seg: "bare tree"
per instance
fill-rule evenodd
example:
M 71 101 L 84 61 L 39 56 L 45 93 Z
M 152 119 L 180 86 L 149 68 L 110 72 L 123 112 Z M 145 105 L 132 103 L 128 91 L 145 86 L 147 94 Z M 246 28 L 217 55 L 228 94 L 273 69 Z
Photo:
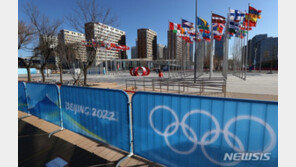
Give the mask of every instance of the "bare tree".
M 101 8 L 99 8 L 99 6 L 98 1 L 92 0 L 91 1 L 87 0 L 80 0 L 76 2 L 76 7 L 71 11 L 73 11 L 72 15 L 70 15 L 66 18 L 69 24 L 70 25 L 76 30 L 82 33 L 85 32 L 86 37 L 87 35 L 85 31 L 85 23 L 92 22 L 99 22 L 104 24 L 116 26 L 117 21 L 117 17 L 111 15 L 111 9 Z M 94 46 L 92 47 L 87 47 L 87 57 L 86 61 L 81 62 L 81 66 L 80 67 L 83 72 L 84 78 L 84 85 L 87 85 L 87 73 L 89 68 L 93 65 L 96 60 L 96 56 L 99 48 Z M 97 39 L 87 39 L 89 40 L 93 40 L 100 41 L 105 40 L 102 38 L 103 32 L 102 34 L 103 28 L 100 28 L 98 33 L 96 34 L 100 34 L 95 38 Z
M 26 68 L 27 72 L 27 81 L 30 82 L 31 82 L 31 73 L 30 69 L 33 65 L 34 58 L 35 59 L 37 58 L 37 54 L 34 53 L 33 56 L 32 56 L 29 58 L 24 58 L 18 57 L 18 62 L 19 66 L 22 66 Z
M 26 23 L 22 21 L 19 20 L 18 23 L 18 50 L 26 48 L 27 45 L 34 40 L 34 36 L 35 32 L 33 27 L 30 25 L 26 25 Z
M 18 50 L 24 49 L 28 49 L 26 46 L 34 40 L 34 37 L 35 33 L 34 29 L 31 25 L 27 25 L 26 23 L 22 21 L 18 21 Z M 31 68 L 33 64 L 33 60 L 37 57 L 36 56 L 35 54 L 29 58 L 23 58 L 19 57 L 18 60 L 19 65 L 25 67 L 27 71 L 27 77 L 28 75 L 27 81 L 30 82 L 31 80 L 31 73 L 30 68 Z
M 27 3 L 26 7 L 24 9 L 25 13 L 29 18 L 32 25 L 36 30 L 36 33 L 39 39 L 38 47 L 37 45 L 34 50 L 36 52 L 33 54 L 41 55 L 42 57 L 40 64 L 40 71 L 42 75 L 42 81 L 45 82 L 45 79 L 44 70 L 46 66 L 49 59 L 54 56 L 54 48 L 57 42 L 57 38 L 56 37 L 57 31 L 61 24 L 61 21 L 57 20 L 55 20 L 51 21 L 47 16 L 41 14 L 37 7 L 31 2 L 32 3 Z
M 83 60 L 82 55 L 79 51 L 80 48 L 81 50 L 81 43 L 79 42 L 73 43 L 69 43 L 59 42 L 58 46 L 56 47 L 56 51 L 55 51 L 57 58 L 58 66 L 60 74 L 60 83 L 63 84 L 62 73 L 63 75 L 63 68 L 64 66 L 70 69 L 72 68 L 72 70 L 70 70 L 70 72 L 74 81 L 73 84 L 74 85 L 78 85 L 81 77 L 81 72 L 75 72 L 75 68 L 74 64 L 82 64 L 78 62 L 84 61 Z

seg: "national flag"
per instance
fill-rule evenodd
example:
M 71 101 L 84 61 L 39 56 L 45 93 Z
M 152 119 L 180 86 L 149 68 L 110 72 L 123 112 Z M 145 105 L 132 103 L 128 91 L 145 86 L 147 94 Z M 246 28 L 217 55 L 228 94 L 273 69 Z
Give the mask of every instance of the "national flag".
M 235 36 L 240 38 L 243 39 L 246 35 L 246 33 L 244 31 L 240 30 L 236 32 Z
M 252 27 L 247 27 L 243 25 L 243 26 L 240 27 L 241 30 L 245 30 L 248 31 L 252 30 Z
M 200 32 L 203 33 L 209 34 L 210 33 L 209 28 L 209 23 L 208 25 L 207 21 L 200 17 L 197 17 L 197 24 Z
M 229 18 L 230 21 L 238 22 L 242 21 L 245 15 L 245 12 L 240 11 L 238 10 L 230 9 L 229 12 L 230 15 Z
M 207 21 L 200 17 L 197 17 L 197 25 L 201 27 L 209 27 L 209 23 L 208 25 Z
M 213 35 L 214 39 L 219 40 L 221 40 L 223 33 L 224 28 L 225 28 L 224 24 L 219 23 L 215 23 L 211 26 L 213 26 Z
M 209 42 L 210 42 L 210 33 L 203 33 L 202 35 L 203 39 Z
M 196 34 L 195 34 L 195 29 L 189 29 L 189 30 L 187 30 L 187 33 L 189 36 L 196 36 Z M 198 33 L 198 32 L 197 32 Z M 198 35 L 198 34 L 197 34 Z
M 212 23 L 220 23 L 225 24 L 226 20 L 225 21 L 225 17 L 212 13 Z
M 178 37 L 179 37 L 183 40 L 189 43 L 192 43 L 191 39 L 189 39 L 191 38 L 187 36 L 182 34 L 179 34 Z
M 209 34 L 211 32 L 209 30 L 203 29 L 199 29 L 200 32 L 203 33 Z
M 216 35 L 214 35 L 214 39 L 220 41 L 222 38 L 222 36 Z
M 256 23 L 257 19 L 256 20 L 256 21 L 255 21 L 248 17 L 250 16 L 246 15 L 246 17 L 243 22 L 243 26 L 248 27 L 256 27 L 256 26 L 257 21 Z
M 234 33 L 238 30 L 240 29 L 241 24 L 238 22 L 229 22 L 229 31 L 234 31 Z
M 247 13 L 244 20 L 253 22 L 257 22 L 257 16 L 256 15 Z
M 250 6 L 249 7 L 249 12 L 248 13 L 255 15 L 256 15 L 257 18 L 261 19 L 261 12 L 263 11 L 259 10 L 258 10 Z
M 249 21 L 244 21 L 243 24 L 245 27 L 256 27 L 256 22 L 249 22 L 251 21 L 247 22 Z
M 184 19 L 182 19 L 182 27 L 193 28 L 194 28 L 194 23 L 188 21 Z
M 218 23 L 214 23 L 213 26 L 213 32 L 217 32 L 221 34 L 222 34 L 225 27 L 224 24 Z
M 169 30 L 171 30 L 175 33 L 179 32 L 178 31 L 178 24 L 177 23 L 169 22 Z
M 177 30 L 179 30 L 181 34 L 184 34 L 185 32 L 184 28 L 180 25 L 182 24 L 177 24 Z

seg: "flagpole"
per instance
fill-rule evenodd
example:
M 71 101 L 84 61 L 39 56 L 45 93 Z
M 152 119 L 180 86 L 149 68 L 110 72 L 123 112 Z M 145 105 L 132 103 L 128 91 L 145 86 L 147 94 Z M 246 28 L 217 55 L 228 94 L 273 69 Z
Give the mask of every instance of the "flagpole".
M 248 53 L 249 55 L 248 49 L 249 51 L 248 40 L 249 28 L 249 24 L 250 16 L 248 16 L 248 20 L 247 31 L 247 49 L 246 54 L 247 52 L 245 60 L 245 73 L 244 80 L 246 80 L 246 76 L 248 61 Z M 250 3 L 248 3 L 248 11 L 249 9 Z
M 196 79 L 197 79 L 196 75 L 197 71 L 197 0 L 196 0 L 195 9 L 195 49 L 194 64 L 194 83 L 196 83 Z
M 244 59 L 243 52 L 241 50 L 241 60 L 242 58 L 241 62 L 242 60 L 242 66 L 244 63 Z M 242 48 L 244 42 L 244 41 L 245 40 L 241 41 L 241 46 L 240 47 Z M 242 50 L 244 49 L 240 49 Z
M 170 79 L 170 68 L 171 62 L 170 61 L 171 61 L 169 52 L 168 45 L 167 46 L 167 50 L 166 48 L 167 52 L 166 50 L 166 55 L 164 55 L 166 60 L 169 60 L 168 63 L 168 76 Z M 168 22 L 170 26 L 169 19 L 168 21 Z
M 212 18 L 211 19 L 211 44 L 210 49 L 211 47 L 210 58 L 210 72 L 209 76 L 210 80 L 213 74 L 213 38 L 214 40 L 213 35 L 214 37 L 213 32 L 213 27 Z M 213 13 L 211 10 L 211 17 L 213 17 L 212 15 Z
M 229 21 L 229 12 L 227 15 L 227 21 L 225 34 L 224 39 L 224 44 L 223 51 L 224 49 L 223 61 L 223 65 L 222 74 L 227 80 L 227 75 L 228 61 L 227 63 L 228 59 L 228 41 L 227 43 L 228 37 Z M 230 8 L 227 10 L 230 11 Z

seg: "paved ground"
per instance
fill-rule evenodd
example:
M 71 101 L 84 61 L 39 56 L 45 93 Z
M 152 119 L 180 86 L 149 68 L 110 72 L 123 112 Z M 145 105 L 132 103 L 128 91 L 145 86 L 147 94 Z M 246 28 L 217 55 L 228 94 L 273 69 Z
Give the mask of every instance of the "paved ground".
M 247 74 L 247 78 L 245 81 L 239 78 L 232 75 L 229 75 L 228 79 L 227 80 L 227 91 L 232 92 L 258 94 L 278 95 L 278 74 L 276 73 L 271 74 L 263 73 L 249 73 Z
M 244 98 L 266 100 L 270 100 L 277 101 L 278 97 L 278 73 L 269 74 L 266 72 L 259 73 L 253 72 L 249 72 L 251 73 L 247 73 L 247 79 L 243 80 L 229 73 L 227 81 L 227 97 L 238 98 Z M 88 75 L 88 83 L 94 84 L 94 87 L 112 88 L 119 89 L 125 89 L 125 79 L 133 79 L 136 77 L 129 76 L 131 75 L 127 72 L 123 73 L 109 73 L 109 75 L 105 75 L 91 74 Z M 52 81 L 59 82 L 59 74 L 50 74 L 46 79 L 52 82 Z M 72 76 L 69 74 L 64 74 L 62 78 L 66 81 L 72 81 Z M 33 74 L 32 79 L 36 81 L 41 81 L 41 74 Z M 155 72 L 151 72 L 151 74 L 145 79 L 153 78 L 157 78 L 157 74 Z M 25 75 L 19 75 L 19 80 L 26 80 L 27 76 Z M 214 73 L 214 76 L 221 76 L 220 72 Z M 170 76 L 176 76 L 176 73 L 170 73 Z M 201 77 L 208 77 L 207 72 Z M 168 73 L 163 74 L 165 77 L 169 75 Z M 193 73 L 190 73 L 192 77 Z M 141 78 L 140 76 L 136 78 Z
M 87 166 L 96 165 L 100 164 L 106 166 L 113 166 L 108 161 L 100 157 L 66 141 L 57 137 L 53 136 L 50 138 L 48 138 L 48 133 L 45 132 L 33 126 L 28 123 L 23 121 L 19 121 L 18 128 L 19 128 L 18 137 L 18 165 L 20 166 L 37 167 L 44 166 L 50 161 L 58 157 L 63 159 L 69 164 L 66 166 Z
M 115 166 L 119 160 L 129 154 L 127 153 L 100 142 L 95 141 L 66 129 L 54 134 L 49 139 L 47 134 L 61 128 L 60 127 L 34 116 L 30 116 L 19 121 L 18 127 L 18 149 L 19 147 L 18 155 L 19 161 L 18 159 L 19 166 L 37 167 L 41 166 L 45 166 L 45 164 L 59 156 L 70 164 L 68 166 L 106 166 Z M 119 166 L 141 166 L 145 167 L 152 166 L 161 166 L 137 156 L 133 156 L 126 159 Z M 19 111 L 18 113 L 19 117 L 26 115 L 26 113 Z

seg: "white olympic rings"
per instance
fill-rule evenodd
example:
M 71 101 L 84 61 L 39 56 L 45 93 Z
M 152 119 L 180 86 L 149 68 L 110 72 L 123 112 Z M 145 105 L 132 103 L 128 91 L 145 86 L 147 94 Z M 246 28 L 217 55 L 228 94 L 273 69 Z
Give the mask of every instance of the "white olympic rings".
M 262 125 L 266 128 L 271 138 L 270 143 L 265 147 L 263 151 L 264 153 L 272 151 L 276 144 L 276 135 L 274 131 L 270 125 L 261 119 L 257 117 L 248 115 L 242 115 L 232 118 L 225 124 L 224 129 L 221 129 L 218 120 L 212 115 L 208 112 L 203 110 L 193 110 L 189 112 L 184 115 L 182 121 L 180 122 L 178 117 L 174 110 L 168 107 L 163 105 L 159 105 L 152 109 L 149 115 L 149 122 L 151 127 L 158 135 L 163 136 L 168 147 L 173 151 L 177 153 L 186 155 L 194 152 L 198 144 L 201 145 L 201 149 L 206 158 L 212 162 L 219 165 L 226 166 L 232 166 L 237 164 L 241 161 L 236 161 L 225 163 L 227 162 L 220 162 L 210 157 L 206 151 L 205 146 L 214 143 L 219 137 L 220 133 L 222 133 L 227 144 L 234 150 L 241 153 L 245 151 L 242 141 L 235 135 L 231 132 L 229 130 L 230 127 L 234 122 L 242 120 L 251 120 L 257 122 Z M 200 114 L 204 115 L 208 117 L 213 121 L 215 125 L 215 129 L 206 131 L 199 142 L 195 132 L 186 122 L 187 118 L 193 114 Z M 152 120 L 153 114 L 160 109 L 166 110 L 171 113 L 175 120 L 176 121 L 170 124 L 166 127 L 164 132 L 162 132 L 156 128 Z M 174 135 L 178 130 L 180 125 L 183 132 L 187 139 L 191 141 L 193 145 L 190 149 L 185 151 L 181 151 L 173 147 L 169 142 L 168 137 Z M 234 140 L 238 145 L 238 147 L 236 146 L 230 141 L 229 136 L 234 139 Z M 214 133 L 214 135 L 209 141 L 205 140 Z M 169 130 L 174 126 L 173 130 L 170 133 Z M 193 135 L 190 136 L 187 131 L 187 130 Z

